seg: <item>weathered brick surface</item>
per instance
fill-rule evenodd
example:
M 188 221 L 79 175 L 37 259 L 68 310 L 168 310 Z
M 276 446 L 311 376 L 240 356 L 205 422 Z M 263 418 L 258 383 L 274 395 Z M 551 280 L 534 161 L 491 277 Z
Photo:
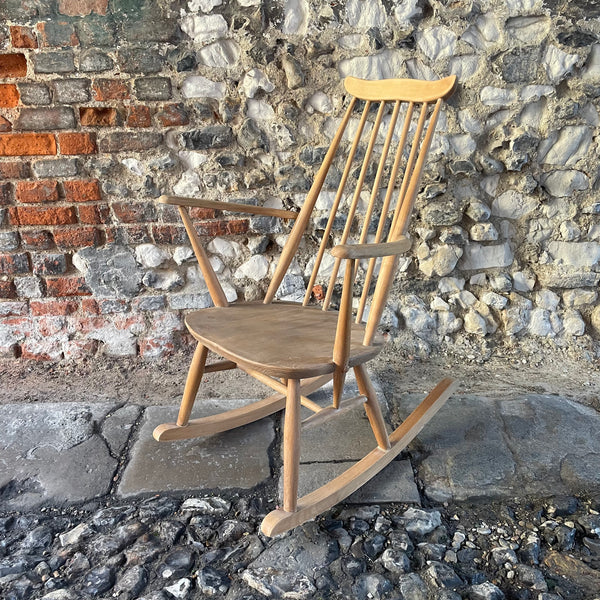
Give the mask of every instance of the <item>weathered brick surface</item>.
M 7 54 L 0 54 L 0 79 L 7 78 L 17 78 L 24 77 L 27 72 L 27 62 L 24 53 L 9 53 Z
M 0 185 L 0 206 L 5 205 L 11 204 L 13 200 L 13 187 L 11 183 L 4 183 Z
M 97 152 L 96 137 L 94 133 L 70 133 L 62 132 L 58 134 L 58 140 L 61 154 L 72 155 L 76 155 L 93 154 Z
M 18 87 L 20 94 L 20 99 L 23 104 L 28 105 L 47 105 L 51 103 L 51 98 L 50 91 L 47 85 L 43 83 L 19 82 Z
M 161 145 L 163 141 L 163 134 L 152 132 L 114 132 L 106 135 L 99 141 L 99 148 L 101 152 L 113 153 L 118 152 L 136 152 L 153 149 Z
M 106 15 L 108 4 L 108 0 L 58 0 L 58 10 L 60 14 L 73 17 L 82 16 L 86 16 L 92 13 L 95 13 L 99 15 Z
M 72 108 L 64 106 L 58 107 L 24 108 L 20 111 L 19 117 L 15 125 L 15 129 L 26 131 L 52 131 L 62 129 L 70 129 L 75 127 L 75 116 Z
M 130 98 L 129 85 L 127 81 L 116 79 L 96 79 L 93 84 L 93 88 L 94 100 L 102 102 L 112 100 L 124 100 Z
M 52 235 L 48 230 L 36 230 L 22 229 L 20 233 L 21 235 L 21 241 L 24 248 L 30 250 L 47 250 L 54 247 L 54 243 Z
M 14 225 L 58 225 L 73 224 L 77 222 L 77 215 L 74 207 L 47 207 L 25 206 L 22 206 L 11 209 L 11 219 Z
M 82 126 L 97 127 L 109 127 L 117 125 L 117 121 L 119 116 L 117 110 L 111 107 L 87 107 L 85 108 L 80 108 L 80 120 Z
M 39 275 L 59 275 L 65 273 L 67 269 L 67 263 L 65 254 L 49 253 L 41 254 L 33 253 L 31 257 L 33 268 L 33 273 Z
M 16 190 L 16 198 L 18 202 L 25 203 L 37 203 L 54 202 L 59 199 L 58 186 L 57 181 L 45 180 L 44 181 L 30 182 L 21 181 L 17 183 Z
M 17 106 L 19 102 L 20 95 L 16 85 L 14 84 L 0 84 L 0 108 L 11 108 Z
M 12 131 L 12 124 L 10 120 L 5 117 L 0 115 L 0 133 L 3 133 Z
M 50 278 L 46 278 L 47 295 L 50 297 L 86 296 L 92 294 L 86 285 L 84 277 L 74 276 L 63 276 L 65 277 Z
M 36 34 L 32 28 L 23 26 L 10 26 L 10 37 L 12 48 L 23 48 L 32 49 L 38 47 L 37 37 Z
M 98 245 L 101 239 L 99 230 L 93 227 L 80 227 L 58 227 L 54 229 L 54 240 L 56 245 L 59 250 L 71 250 L 78 249 L 89 246 L 94 246 Z
M 16 161 L 4 161 L 0 162 L 0 180 L 7 179 L 24 179 L 31 176 L 31 171 L 29 163 L 22 160 Z
M 36 177 L 41 178 L 73 177 L 77 175 L 79 171 L 79 163 L 78 159 L 72 158 L 56 158 L 58 159 L 37 160 L 32 165 L 33 172 Z
M 54 90 L 54 99 L 56 103 L 74 104 L 87 102 L 90 98 L 90 94 L 89 90 L 90 84 L 90 80 L 81 78 L 82 79 L 58 79 L 53 82 Z
M 73 51 L 51 51 L 33 55 L 34 72 L 38 74 L 63 74 L 75 72 L 74 57 Z
M 57 149 L 55 136 L 51 134 L 17 133 L 11 134 L 0 134 L 0 156 L 22 156 L 45 155 L 51 155 L 56 154 Z
M 8 254 L 0 254 L 0 275 L 9 275 L 29 273 L 30 269 L 28 255 L 23 253 L 12 253 Z
M 126 124 L 129 127 L 150 127 L 152 124 L 151 108 L 143 105 L 129 106 Z
M 68 202 L 84 202 L 97 201 L 101 200 L 101 195 L 99 181 L 95 180 L 73 180 L 69 181 L 64 181 L 63 185 L 65 196 L 65 200 Z
M 79 308 L 79 304 L 77 300 L 36 300 L 29 303 L 32 316 L 60 316 L 60 315 L 64 316 L 75 313 Z
M 58 19 L 52 19 L 54 20 L 38 23 L 37 28 L 40 34 L 41 44 L 42 47 L 62 47 L 75 46 L 79 44 L 79 40 L 72 23 Z

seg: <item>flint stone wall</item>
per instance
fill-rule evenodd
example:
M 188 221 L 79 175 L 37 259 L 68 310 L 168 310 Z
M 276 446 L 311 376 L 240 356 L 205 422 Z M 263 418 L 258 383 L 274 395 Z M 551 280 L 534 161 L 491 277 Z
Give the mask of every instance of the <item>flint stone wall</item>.
M 480 341 L 511 342 L 527 339 L 595 350 L 600 328 L 600 215 L 598 153 L 600 77 L 600 8 L 585 1 L 495 0 L 349 0 L 345 3 L 298 0 L 81 1 L 5 0 L 0 13 L 0 354 L 38 359 L 75 359 L 98 352 L 159 358 L 187 341 L 182 318 L 185 312 L 211 303 L 175 208 L 154 203 L 161 192 L 290 208 L 300 206 L 336 125 L 343 103 L 343 76 L 440 78 L 454 72 L 461 84 L 441 119 L 411 227 L 413 249 L 402 262 L 384 324 L 393 337 L 401 330 L 415 335 L 407 343 L 422 353 L 444 344 L 467 348 Z M 275 219 L 224 214 L 197 208 L 191 214 L 201 235 L 214 237 L 207 248 L 229 300 L 260 298 L 289 229 Z M 303 248 L 279 295 L 298 299 L 307 283 L 309 247 Z M 316 207 L 325 211 L 332 195 L 325 189 Z

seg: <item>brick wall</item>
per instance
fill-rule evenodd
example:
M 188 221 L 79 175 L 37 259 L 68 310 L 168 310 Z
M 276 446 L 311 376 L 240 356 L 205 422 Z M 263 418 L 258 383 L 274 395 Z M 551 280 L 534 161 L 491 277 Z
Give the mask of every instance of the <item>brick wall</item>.
M 600 45 L 596 8 L 581 0 L 570 1 L 567 15 L 554 0 L 428 2 L 419 0 L 349 0 L 342 2 L 295 0 L 3 0 L 0 13 L 0 355 L 42 359 L 75 359 L 99 352 L 159 358 L 187 340 L 181 320 L 186 311 L 207 306 L 210 301 L 175 209 L 154 202 L 162 192 L 288 207 L 300 206 L 343 104 L 343 76 L 436 78 L 456 72 L 462 85 L 441 121 L 412 229 L 413 250 L 403 263 L 384 320 L 393 337 L 416 353 L 447 345 L 469 354 L 487 352 L 498 343 L 529 343 L 581 349 L 595 357 L 600 320 L 597 286 L 600 279 L 600 211 L 596 140 L 599 133 Z M 285 239 L 286 226 L 266 218 L 240 218 L 205 209 L 191 212 L 200 235 L 216 237 L 207 248 L 229 298 L 258 299 Z M 297 298 L 307 283 L 305 253 L 284 283 L 283 296 Z

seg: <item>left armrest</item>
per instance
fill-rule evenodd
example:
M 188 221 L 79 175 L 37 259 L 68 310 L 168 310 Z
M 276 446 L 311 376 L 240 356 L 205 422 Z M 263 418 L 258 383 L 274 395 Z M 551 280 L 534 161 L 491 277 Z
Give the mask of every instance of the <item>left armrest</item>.
M 411 240 L 402 235 L 398 240 L 392 242 L 388 242 L 368 244 L 349 244 L 337 245 L 331 250 L 331 254 L 336 258 L 343 259 L 362 259 L 398 255 L 410 249 L 411 245 Z
M 160 203 L 180 206 L 208 208 L 217 210 L 278 217 L 285 219 L 297 219 L 298 213 L 281 209 L 250 205 L 238 203 L 225 202 L 203 199 L 168 195 L 164 195 L 159 198 Z

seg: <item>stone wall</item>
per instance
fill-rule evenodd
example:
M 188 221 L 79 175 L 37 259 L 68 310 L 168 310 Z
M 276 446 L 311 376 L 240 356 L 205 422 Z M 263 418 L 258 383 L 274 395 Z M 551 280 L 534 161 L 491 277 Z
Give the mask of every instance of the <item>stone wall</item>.
M 455 72 L 461 83 L 441 122 L 412 227 L 413 249 L 400 270 L 385 321 L 390 333 L 411 332 L 410 345 L 422 352 L 441 344 L 464 345 L 531 340 L 592 349 L 600 319 L 599 283 L 600 244 L 598 152 L 600 77 L 600 9 L 593 2 L 557 0 L 348 0 L 344 2 L 295 0 L 5 0 L 0 6 L 0 331 L 0 354 L 39 359 L 75 359 L 98 352 L 159 358 L 186 341 L 182 320 L 184 312 L 211 303 L 175 209 L 154 202 L 164 192 L 290 208 L 300 205 L 343 106 L 343 76 L 436 78 Z M 214 237 L 207 247 L 229 298 L 259 298 L 289 229 L 278 222 L 195 209 L 191 212 L 200 234 Z M 301 255 L 286 295 L 302 292 L 306 257 Z

